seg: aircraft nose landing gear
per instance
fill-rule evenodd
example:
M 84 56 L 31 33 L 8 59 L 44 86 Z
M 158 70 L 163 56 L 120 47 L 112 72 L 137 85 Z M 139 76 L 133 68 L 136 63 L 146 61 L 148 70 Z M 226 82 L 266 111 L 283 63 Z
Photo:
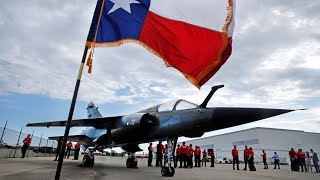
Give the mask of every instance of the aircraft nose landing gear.
M 175 171 L 174 167 L 172 167 L 173 162 L 172 164 L 173 157 L 175 150 L 178 138 L 169 138 L 167 141 L 168 148 L 168 152 L 164 155 L 164 165 L 161 169 L 161 175 L 167 177 L 173 177 L 175 173 Z
M 173 177 L 175 173 L 175 169 L 172 167 L 163 167 L 162 166 L 161 171 L 162 176 L 171 177 Z
M 126 167 L 129 168 L 137 168 L 137 166 L 138 162 L 136 157 L 135 157 L 134 153 L 130 153 L 132 154 L 128 154 L 128 158 L 126 162 Z
M 94 163 L 94 158 L 93 151 L 94 150 L 90 149 L 88 150 L 88 154 L 84 155 L 82 162 L 80 166 L 83 167 L 93 167 Z

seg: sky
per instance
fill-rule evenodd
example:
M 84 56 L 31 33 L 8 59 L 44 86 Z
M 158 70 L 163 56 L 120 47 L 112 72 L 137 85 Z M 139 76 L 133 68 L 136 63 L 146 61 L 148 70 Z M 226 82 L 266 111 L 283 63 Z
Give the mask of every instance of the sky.
M 99 48 L 95 50 L 92 75 L 84 72 L 75 109 L 74 118 L 86 118 L 86 106 L 91 101 L 95 102 L 103 116 L 109 116 L 129 114 L 151 106 L 175 99 L 183 99 L 199 104 L 203 101 L 213 85 L 224 84 L 225 86 L 216 93 L 209 103 L 209 107 L 252 107 L 298 109 L 303 108 L 307 109 L 232 128 L 206 133 L 207 136 L 255 127 L 266 127 L 292 129 L 320 133 L 320 1 L 280 0 L 248 0 L 237 1 L 236 22 L 233 38 L 233 54 L 216 75 L 207 82 L 200 90 L 195 87 L 176 70 L 172 68 L 167 68 L 162 60 L 137 44 L 130 43 L 114 48 Z M 18 130 L 23 126 L 25 132 L 31 132 L 35 129 L 35 135 L 39 136 L 43 133 L 47 136 L 63 135 L 65 128 L 29 128 L 24 126 L 29 122 L 38 122 L 67 119 L 77 74 L 96 1 L 81 0 L 63 1 L 53 0 L 49 1 L 33 0 L 26 1 L 13 0 L 6 2 L 6 6 L 0 6 L 0 126 L 4 126 L 6 120 L 8 128 Z M 193 21 L 201 20 L 208 24 L 208 13 L 214 12 L 207 6 L 204 11 L 192 11 L 192 9 L 183 9 L 180 19 L 186 18 L 183 13 L 189 14 Z M 72 128 L 70 134 L 78 134 L 82 128 Z M 206 3 L 212 0 L 202 0 L 197 6 Z M 157 1 L 160 10 L 167 8 Z M 196 19 L 196 15 L 204 18 Z

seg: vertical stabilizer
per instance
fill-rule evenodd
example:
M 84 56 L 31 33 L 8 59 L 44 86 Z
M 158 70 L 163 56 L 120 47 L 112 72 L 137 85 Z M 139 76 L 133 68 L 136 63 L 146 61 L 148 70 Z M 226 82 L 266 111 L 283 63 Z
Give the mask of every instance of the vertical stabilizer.
M 98 107 L 95 106 L 93 102 L 91 102 L 88 104 L 87 111 L 88 117 L 89 119 L 92 118 L 102 117 L 99 111 L 98 112 Z

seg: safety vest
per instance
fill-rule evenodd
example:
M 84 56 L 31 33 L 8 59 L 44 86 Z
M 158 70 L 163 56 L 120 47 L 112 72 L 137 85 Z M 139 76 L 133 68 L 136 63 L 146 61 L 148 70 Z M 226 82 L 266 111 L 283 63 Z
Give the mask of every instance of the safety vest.
M 188 150 L 187 146 L 183 145 L 180 147 L 180 153 L 183 154 L 187 154 Z
M 180 147 L 177 147 L 176 152 L 176 156 L 180 155 Z
M 210 151 L 210 156 L 213 157 L 214 155 L 214 150 Z
M 194 154 L 196 155 L 200 155 L 201 154 L 201 150 L 197 148 L 194 150 Z
M 78 143 L 75 145 L 75 149 L 80 149 L 81 145 L 82 144 Z
M 70 141 L 68 144 L 67 142 L 67 148 L 70 148 L 71 149 L 73 145 L 72 144 Z
M 31 138 L 27 137 L 23 140 L 24 145 L 30 145 L 31 141 Z
M 191 147 L 190 146 L 187 152 L 187 155 L 190 156 L 194 155 L 193 154 L 193 148 Z
M 168 151 L 168 148 L 166 147 L 165 147 L 162 152 L 165 153 L 169 152 Z
M 263 153 L 262 155 L 262 159 L 263 157 L 265 160 L 266 156 L 266 153 Z
M 238 157 L 238 150 L 237 149 L 233 149 L 232 152 L 232 156 L 234 157 Z
M 290 158 L 295 158 L 296 152 L 294 150 L 290 150 L 289 153 Z
M 205 151 L 202 152 L 203 157 L 206 157 L 207 156 L 207 152 Z
M 161 144 L 158 144 L 157 147 L 157 152 L 158 152 L 162 153 L 164 148 L 165 147 Z

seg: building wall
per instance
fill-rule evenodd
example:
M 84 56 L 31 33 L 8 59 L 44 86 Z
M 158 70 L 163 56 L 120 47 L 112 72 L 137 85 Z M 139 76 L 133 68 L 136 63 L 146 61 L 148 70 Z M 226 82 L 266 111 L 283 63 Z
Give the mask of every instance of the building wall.
M 300 131 L 279 129 L 267 128 L 254 128 L 250 129 L 234 132 L 210 137 L 187 141 L 186 144 L 193 144 L 193 146 L 200 146 L 201 149 L 214 149 L 216 158 L 231 158 L 231 151 L 234 145 L 237 145 L 239 152 L 239 156 L 240 160 L 243 160 L 243 150 L 245 145 L 248 145 L 248 147 L 252 147 L 255 153 L 254 157 L 256 162 L 262 162 L 261 154 L 263 149 L 267 152 L 267 162 L 273 162 L 272 156 L 276 151 L 280 158 L 280 162 L 284 163 L 288 163 L 290 160 L 288 156 L 288 152 L 292 146 L 296 150 L 302 148 L 304 152 L 309 150 L 311 147 L 316 152 L 320 152 L 320 133 L 311 133 Z

